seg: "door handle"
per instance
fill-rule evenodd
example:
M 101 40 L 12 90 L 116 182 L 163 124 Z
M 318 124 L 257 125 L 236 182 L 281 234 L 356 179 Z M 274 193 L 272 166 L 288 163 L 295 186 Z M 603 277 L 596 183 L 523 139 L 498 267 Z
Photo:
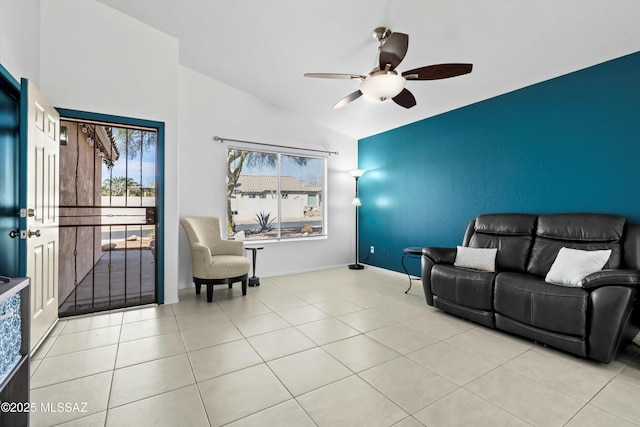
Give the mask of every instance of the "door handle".
M 35 210 L 36 209 L 31 208 L 27 209 L 27 216 L 30 217 L 34 217 L 36 212 Z
M 41 236 L 41 232 L 39 229 L 35 231 L 29 230 L 28 229 L 27 237 L 30 238 L 34 236 L 39 237 Z
M 9 237 L 13 239 L 14 238 L 18 237 L 20 233 L 19 234 L 19 229 L 17 230 L 11 230 L 9 233 Z

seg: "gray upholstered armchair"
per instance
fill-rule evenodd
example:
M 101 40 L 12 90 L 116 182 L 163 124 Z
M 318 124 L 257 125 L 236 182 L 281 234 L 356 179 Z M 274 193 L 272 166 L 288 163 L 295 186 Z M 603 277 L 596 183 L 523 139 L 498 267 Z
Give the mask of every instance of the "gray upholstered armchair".
M 207 285 L 207 302 L 213 302 L 213 286 L 219 284 L 227 284 L 231 289 L 233 282 L 242 282 L 242 294 L 246 295 L 248 276 L 250 261 L 243 255 L 243 242 L 223 240 L 221 236 L 220 219 L 215 217 L 194 217 L 190 218 L 182 218 L 180 222 L 185 231 L 189 241 L 192 260 L 192 274 L 196 289 L 196 294 L 200 294 L 201 285 Z

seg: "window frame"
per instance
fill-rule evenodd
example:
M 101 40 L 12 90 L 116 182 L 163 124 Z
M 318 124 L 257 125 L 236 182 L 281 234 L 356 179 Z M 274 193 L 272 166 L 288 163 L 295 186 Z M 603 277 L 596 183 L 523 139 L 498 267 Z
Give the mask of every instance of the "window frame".
M 263 149 L 259 149 L 238 145 L 230 145 L 226 147 L 226 158 L 225 162 L 228 172 L 229 170 L 228 159 L 230 150 L 274 154 L 278 157 L 275 167 L 275 172 L 277 180 L 277 189 L 275 198 L 277 207 L 276 218 L 275 223 L 277 232 L 275 237 L 259 238 L 245 238 L 244 242 L 260 244 L 267 243 L 318 240 L 328 239 L 328 155 L 312 155 L 305 153 L 297 153 L 290 151 Z M 280 220 L 282 209 L 282 201 L 290 198 L 288 194 L 282 194 L 282 156 L 300 157 L 318 160 L 321 162 L 322 177 L 321 182 L 322 189 L 319 197 L 320 201 L 318 205 L 322 208 L 322 214 L 320 217 L 322 221 L 322 230 L 319 235 L 299 236 L 295 236 L 287 237 L 282 235 L 283 228 Z M 227 208 L 225 208 L 225 230 L 229 230 L 229 214 Z M 262 197 L 256 194 L 246 196 L 255 200 Z M 230 202 L 233 198 L 228 195 L 226 200 L 227 206 L 231 206 Z M 233 240 L 234 236 L 225 232 L 226 239 Z M 225 180 L 228 186 L 229 175 L 227 171 Z

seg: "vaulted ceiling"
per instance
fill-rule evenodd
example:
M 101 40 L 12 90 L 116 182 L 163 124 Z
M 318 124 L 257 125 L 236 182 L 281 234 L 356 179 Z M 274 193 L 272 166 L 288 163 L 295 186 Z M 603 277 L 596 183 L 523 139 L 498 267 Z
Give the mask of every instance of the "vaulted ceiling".
M 360 138 L 388 130 L 640 50 L 640 0 L 134 0 L 99 0 L 106 4 L 178 39 L 181 65 L 260 98 L 278 108 L 291 111 L 354 138 Z M 390 101 L 378 102 L 361 98 L 340 109 L 331 108 L 337 101 L 358 88 L 358 80 L 335 80 L 304 78 L 305 72 L 323 72 L 367 74 L 375 64 L 378 43 L 370 34 L 379 25 L 410 35 L 408 53 L 397 70 L 402 71 L 426 65 L 455 62 L 473 63 L 472 74 L 443 80 L 407 82 L 407 87 L 415 96 L 418 104 L 409 110 Z

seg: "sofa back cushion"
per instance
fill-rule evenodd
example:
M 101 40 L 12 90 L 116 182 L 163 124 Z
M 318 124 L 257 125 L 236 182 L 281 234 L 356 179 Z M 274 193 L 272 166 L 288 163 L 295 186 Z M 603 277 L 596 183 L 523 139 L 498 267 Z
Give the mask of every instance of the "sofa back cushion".
M 627 223 L 625 227 L 623 253 L 624 254 L 623 259 L 622 268 L 640 270 L 640 224 L 631 224 Z
M 478 216 L 473 222 L 473 231 L 468 233 L 468 242 L 464 242 L 470 247 L 481 248 L 497 248 L 496 271 L 515 271 L 524 272 L 526 267 L 529 254 L 531 249 L 537 216 L 526 214 L 488 214 Z
M 625 218 L 620 216 L 603 214 L 555 214 L 538 216 L 535 239 L 527 267 L 528 273 L 543 277 L 547 274 L 562 247 L 584 250 L 596 250 L 611 249 L 611 254 L 609 260 L 604 268 L 621 268 L 621 250 L 622 240 L 625 223 Z

